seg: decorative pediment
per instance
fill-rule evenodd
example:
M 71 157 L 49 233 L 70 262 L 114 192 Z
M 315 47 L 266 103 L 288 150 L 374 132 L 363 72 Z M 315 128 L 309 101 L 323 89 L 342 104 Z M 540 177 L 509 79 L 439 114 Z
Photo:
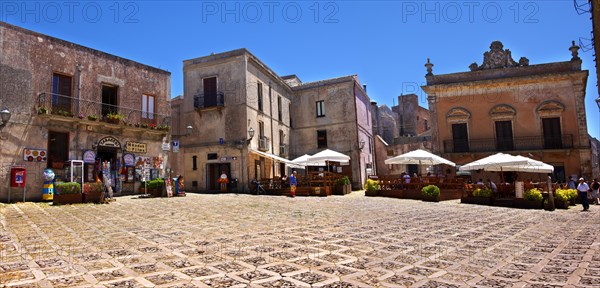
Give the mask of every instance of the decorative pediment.
M 551 100 L 550 101 L 546 101 L 540 104 L 536 110 L 540 115 L 556 115 L 560 114 L 565 111 L 564 110 L 565 108 L 563 104 L 557 101 Z
M 467 122 L 470 117 L 471 117 L 471 113 L 467 110 L 464 108 L 457 107 L 459 108 L 453 108 L 449 110 L 446 117 L 447 121 L 451 123 L 456 123 Z
M 513 67 L 520 66 L 529 66 L 529 60 L 523 56 L 518 63 L 513 60 L 510 49 L 503 49 L 503 44 L 499 41 L 493 41 L 490 46 L 490 51 L 484 52 L 484 59 L 482 65 L 478 66 L 477 63 L 472 63 L 469 67 L 471 71 L 492 69 Z
M 490 111 L 489 114 L 490 118 L 495 119 L 506 119 L 513 118 L 516 114 L 516 109 L 508 105 L 504 104 L 494 106 Z

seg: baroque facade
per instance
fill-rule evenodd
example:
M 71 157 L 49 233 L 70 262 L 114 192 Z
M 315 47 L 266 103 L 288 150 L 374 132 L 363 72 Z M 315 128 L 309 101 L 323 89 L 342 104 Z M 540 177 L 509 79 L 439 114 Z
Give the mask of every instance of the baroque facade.
M 170 73 L 153 67 L 5 23 L 0 22 L 0 102 L 0 107 L 7 108 L 11 113 L 10 121 L 0 130 L 0 182 L 7 185 L 0 185 L 0 201 L 21 200 L 35 201 L 42 199 L 43 170 L 50 167 L 61 180 L 70 180 L 69 173 L 65 171 L 65 162 L 69 160 L 85 160 L 85 175 L 77 175 L 80 181 L 88 182 L 95 181 L 100 162 L 107 161 L 111 163 L 113 183 L 117 192 L 132 193 L 138 188 L 141 174 L 146 174 L 150 177 L 164 176 L 167 155 L 162 151 L 162 144 L 168 140 L 170 85 Z M 26 195 L 22 195 L 25 189 L 12 189 L 12 194 L 7 194 L 11 166 L 19 166 L 26 169 Z
M 433 132 L 433 151 L 458 164 L 464 164 L 497 152 L 504 152 L 523 155 L 553 165 L 555 169 L 553 177 L 554 181 L 564 181 L 571 175 L 580 175 L 587 178 L 591 177 L 591 157 L 584 102 L 588 70 L 581 70 L 581 60 L 577 55 L 578 46 L 571 46 L 572 57 L 569 61 L 530 65 L 527 58 L 521 57 L 519 61 L 513 60 L 510 50 L 504 48 L 501 42 L 495 40 L 484 54 L 483 64 L 472 63 L 469 67 L 471 71 L 439 75 L 433 73 L 433 64 L 428 60 L 427 65 L 426 85 L 421 87 L 428 95 L 429 108 L 431 112 Z
M 361 187 L 366 178 L 367 169 L 372 169 L 372 151 L 373 147 L 368 97 L 355 76 L 350 76 L 308 83 L 304 83 L 295 75 L 280 77 L 245 48 L 184 61 L 184 92 L 178 114 L 172 116 L 178 119 L 175 129 L 184 131 L 187 126 L 193 127 L 192 134 L 179 136 L 181 151 L 174 156 L 171 162 L 175 172 L 185 175 L 188 191 L 217 191 L 217 178 L 224 172 L 230 180 L 237 179 L 229 187 L 230 191 L 245 191 L 252 179 L 273 178 L 289 173 L 285 164 L 290 159 L 306 154 L 314 154 L 327 148 L 340 152 L 352 157 L 350 165 L 341 169 L 351 178 L 355 187 Z M 358 147 L 363 140 L 366 148 Z

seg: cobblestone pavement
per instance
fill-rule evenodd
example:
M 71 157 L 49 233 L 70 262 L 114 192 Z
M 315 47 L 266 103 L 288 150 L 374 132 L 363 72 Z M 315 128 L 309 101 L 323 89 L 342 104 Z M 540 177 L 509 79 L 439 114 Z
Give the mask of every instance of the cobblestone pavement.
M 364 197 L 363 193 L 355 192 L 349 195 L 320 198 L 297 198 L 239 195 L 190 195 L 182 198 L 158 199 L 138 199 L 123 197 L 108 205 L 79 205 L 54 207 L 44 203 L 0 204 L 0 286 L 13 287 L 311 287 L 491 287 L 600 287 L 599 215 L 600 207 L 591 206 L 592 212 L 580 212 L 580 206 L 566 210 L 550 212 L 460 204 L 456 201 L 431 203 L 409 200 Z

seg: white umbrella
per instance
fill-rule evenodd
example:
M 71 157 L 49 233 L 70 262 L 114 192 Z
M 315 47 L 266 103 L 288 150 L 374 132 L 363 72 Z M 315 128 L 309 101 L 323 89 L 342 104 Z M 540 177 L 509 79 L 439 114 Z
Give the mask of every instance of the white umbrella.
M 459 169 L 461 171 L 482 170 L 491 171 L 510 171 L 503 168 L 505 167 L 514 167 L 522 165 L 527 165 L 527 160 L 523 159 L 507 154 L 502 153 L 498 153 L 472 162 L 461 166 Z
M 551 173 L 555 170 L 553 166 L 540 161 L 529 158 L 523 156 L 517 155 L 516 158 L 522 159 L 527 161 L 527 164 L 514 165 L 506 166 L 502 167 L 503 171 L 531 172 L 534 173 Z
M 350 161 L 350 157 L 341 153 L 328 149 L 327 149 L 313 155 L 307 158 L 307 165 L 316 166 L 321 166 L 323 165 L 313 164 L 314 163 L 319 163 L 332 161 L 336 162 L 347 163 Z
M 294 168 L 298 168 L 305 169 L 308 157 L 311 155 L 305 154 L 292 160 L 288 163 L 288 166 Z
M 388 159 L 383 162 L 386 164 L 414 164 L 423 165 L 421 164 L 429 165 L 433 165 L 444 164 L 452 166 L 456 166 L 456 164 L 448 160 L 424 150 L 418 149 L 413 151 Z

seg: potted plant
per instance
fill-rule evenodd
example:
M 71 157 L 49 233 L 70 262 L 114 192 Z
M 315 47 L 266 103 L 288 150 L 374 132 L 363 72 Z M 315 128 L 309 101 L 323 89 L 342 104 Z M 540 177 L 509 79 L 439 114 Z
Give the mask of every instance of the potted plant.
M 54 185 L 56 194 L 53 197 L 53 201 L 54 205 L 65 204 L 69 204 L 82 203 L 81 185 L 76 182 L 58 182 Z
M 84 119 L 85 117 L 86 116 L 82 113 L 81 112 L 78 116 L 79 119 Z
M 339 178 L 335 181 L 334 190 L 334 194 L 339 195 L 343 195 L 351 193 L 351 183 L 348 176 L 344 176 L 344 177 Z
M 379 182 L 376 180 L 371 179 L 367 179 L 367 180 L 364 187 L 365 189 L 365 196 L 378 196 L 378 191 L 380 188 Z
M 154 197 L 162 197 L 163 193 L 162 194 L 164 186 L 165 187 L 163 179 L 158 178 L 156 179 L 144 182 L 141 182 L 141 185 L 139 189 L 139 192 L 143 194 L 149 194 Z
M 125 117 L 121 114 L 117 112 L 113 112 L 115 113 L 110 113 L 105 116 L 106 118 L 106 122 L 113 124 L 119 124 L 124 118 Z
M 568 209 L 570 197 L 568 189 L 556 189 L 555 193 L 554 194 L 555 203 L 555 207 L 559 209 Z
M 522 201 L 515 201 L 515 205 L 519 208 L 532 209 L 542 209 L 543 207 L 543 201 L 542 203 L 543 198 L 542 194 L 540 190 L 536 188 L 532 188 L 524 192 Z
M 578 197 L 578 191 L 575 189 L 567 189 L 567 193 L 569 197 L 569 204 L 570 206 L 574 206 L 576 205 L 575 201 Z
M 91 121 L 95 121 L 99 118 L 97 116 L 93 115 L 89 115 L 88 114 L 87 119 Z
M 47 114 L 48 111 L 47 110 L 45 107 L 40 107 L 37 109 L 37 113 L 40 114 Z
M 489 188 L 485 187 L 483 188 L 478 188 L 473 191 L 473 204 L 486 205 L 491 205 L 492 203 L 492 190 Z
M 433 202 L 439 202 L 440 194 L 440 188 L 435 185 L 428 185 L 424 187 L 421 190 L 423 197 L 422 201 Z
M 100 182 L 95 182 L 91 183 L 84 183 L 83 192 L 83 202 L 86 203 L 101 203 L 103 202 L 104 190 L 104 185 Z

